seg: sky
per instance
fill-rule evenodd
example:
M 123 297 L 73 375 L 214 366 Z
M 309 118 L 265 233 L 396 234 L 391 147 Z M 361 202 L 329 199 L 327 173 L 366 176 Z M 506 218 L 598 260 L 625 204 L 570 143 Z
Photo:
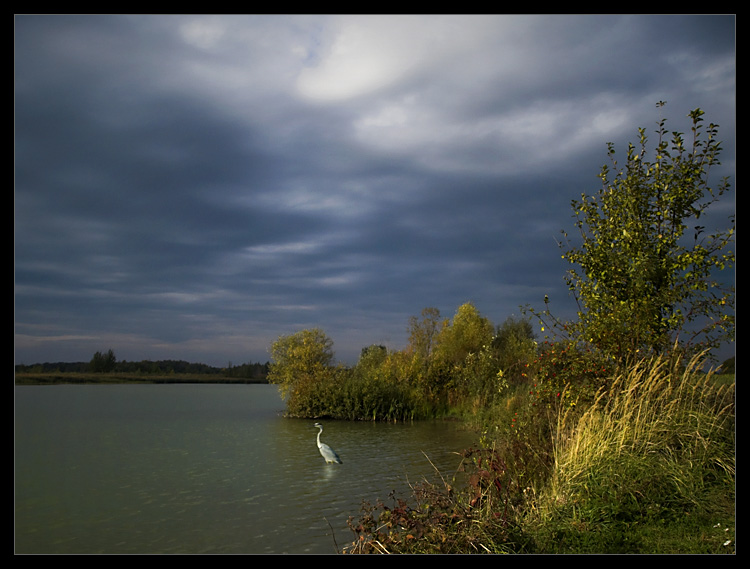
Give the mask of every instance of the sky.
M 707 121 L 719 124 L 723 165 L 710 176 L 735 175 L 736 23 L 733 15 L 310 15 L 20 15 L 15 17 L 14 302 L 16 363 L 89 361 L 95 352 L 112 349 L 120 361 L 175 359 L 220 366 L 270 360 L 269 345 L 280 336 L 315 327 L 324 329 L 340 362 L 355 363 L 362 347 L 378 343 L 397 350 L 406 347 L 408 319 L 433 306 L 447 319 L 468 301 L 496 325 L 549 297 L 551 310 L 564 317 L 572 315 L 573 303 L 564 282 L 565 265 L 557 245 L 561 230 L 573 231 L 571 200 L 597 191 L 609 141 L 623 154 L 643 126 L 654 140 L 657 120 L 663 115 L 670 130 L 689 132 L 688 111 L 701 107 Z M 711 208 L 713 223 L 722 228 L 735 208 L 734 193 Z

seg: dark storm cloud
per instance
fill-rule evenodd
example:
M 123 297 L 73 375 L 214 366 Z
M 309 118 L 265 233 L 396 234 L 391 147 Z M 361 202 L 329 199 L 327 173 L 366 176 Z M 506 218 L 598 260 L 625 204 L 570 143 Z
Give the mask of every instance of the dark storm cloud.
M 607 141 L 625 144 L 658 119 L 655 101 L 668 100 L 667 117 L 684 131 L 686 111 L 699 106 L 723 128 L 725 170 L 734 173 L 734 17 L 549 16 L 545 17 L 141 16 L 20 16 L 15 27 L 15 260 L 16 360 L 22 362 L 88 359 L 94 351 L 111 347 L 121 359 L 177 358 L 216 364 L 267 359 L 267 348 L 278 335 L 318 325 L 333 338 L 338 356 L 351 361 L 365 344 L 380 343 L 402 348 L 407 320 L 426 306 L 437 306 L 448 318 L 462 302 L 473 301 L 495 324 L 549 294 L 563 311 L 570 302 L 562 286 L 563 266 L 554 240 L 570 225 L 569 200 L 596 189 Z

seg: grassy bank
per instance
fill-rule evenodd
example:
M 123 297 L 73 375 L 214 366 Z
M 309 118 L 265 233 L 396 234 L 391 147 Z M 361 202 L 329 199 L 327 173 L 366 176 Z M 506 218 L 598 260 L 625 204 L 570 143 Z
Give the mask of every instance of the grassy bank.
M 547 552 L 704 553 L 734 552 L 735 409 L 734 386 L 718 385 L 711 377 L 694 371 L 694 364 L 683 371 L 664 360 L 641 363 L 613 382 L 582 415 L 569 418 L 563 415 L 555 431 L 554 450 L 555 462 L 551 477 L 540 493 L 534 513 L 529 518 L 540 548 Z
M 350 523 L 357 537 L 348 552 L 388 553 L 594 553 L 703 554 L 735 553 L 735 428 L 734 384 L 697 371 L 697 360 L 685 366 L 662 359 L 642 362 L 624 374 L 612 378 L 591 403 L 536 407 L 533 399 L 519 389 L 486 413 L 482 445 L 465 453 L 461 489 L 457 480 L 446 481 L 443 487 L 415 485 L 413 497 L 365 506 L 361 518 Z

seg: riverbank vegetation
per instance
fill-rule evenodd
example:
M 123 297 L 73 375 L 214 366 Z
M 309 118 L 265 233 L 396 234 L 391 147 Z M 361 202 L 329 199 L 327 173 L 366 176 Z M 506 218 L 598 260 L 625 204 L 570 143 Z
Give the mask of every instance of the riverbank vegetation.
M 703 111 L 692 111 L 692 141 L 666 129 L 664 119 L 659 120 L 653 160 L 648 159 L 646 130 L 639 129 L 639 145 L 630 145 L 621 165 L 609 144 L 610 163 L 601 170 L 602 189 L 572 202 L 576 237 L 563 233 L 559 248 L 571 267 L 565 278 L 579 309 L 574 318 L 556 317 L 546 296 L 543 308 L 525 307 L 523 318 L 509 318 L 496 327 L 469 302 L 459 307 L 450 320 L 431 307 L 408 321 L 409 340 L 403 350 L 366 346 L 352 369 L 335 363 L 332 340 L 320 329 L 304 330 L 274 341 L 268 379 L 282 388 L 289 416 L 392 421 L 456 417 L 478 432 L 476 446 L 464 452 L 461 470 L 440 484 L 415 484 L 412 495 L 363 504 L 361 517 L 349 521 L 355 538 L 347 553 L 734 553 L 735 455 L 735 403 L 733 358 L 715 373 L 714 348 L 734 339 L 734 288 L 716 277 L 734 265 L 734 216 L 730 228 L 705 235 L 705 211 L 730 189 L 726 179 L 711 187 L 707 173 L 718 163 L 717 125 L 702 126 Z
M 415 484 L 413 495 L 364 504 L 360 518 L 349 520 L 355 538 L 345 553 L 735 553 L 734 384 L 727 385 L 697 368 L 698 358 L 686 363 L 656 357 L 633 367 L 626 373 L 614 377 L 589 405 L 539 406 L 537 395 L 516 390 L 507 404 L 493 407 L 492 433 L 485 433 L 481 446 L 464 452 L 462 472 L 440 484 Z
M 287 415 L 294 417 L 308 417 L 355 420 L 398 421 L 443 417 L 468 403 L 467 394 L 479 399 L 475 404 L 482 405 L 495 396 L 507 382 L 496 361 L 500 349 L 495 340 L 492 324 L 470 302 L 460 307 L 451 321 L 441 319 L 438 309 L 428 308 L 423 311 L 421 319 L 412 318 L 409 323 L 409 344 L 405 349 L 394 351 L 378 345 L 363 348 L 358 362 L 351 368 L 334 363 L 333 341 L 320 329 L 304 330 L 278 339 L 271 347 L 272 360 L 268 376 L 269 382 L 278 384 L 287 403 Z M 531 338 L 525 338 L 526 345 L 530 348 Z

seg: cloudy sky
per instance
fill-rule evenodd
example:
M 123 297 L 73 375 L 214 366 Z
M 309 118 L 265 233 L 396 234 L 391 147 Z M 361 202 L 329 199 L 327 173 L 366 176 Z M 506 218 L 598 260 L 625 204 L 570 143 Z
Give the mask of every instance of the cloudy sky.
M 119 16 L 19 16 L 15 18 L 15 362 L 88 361 L 96 350 L 113 349 L 118 359 L 180 359 L 217 365 L 269 360 L 268 347 L 280 335 L 319 326 L 333 339 L 337 358 L 354 364 L 362 346 L 378 343 L 397 349 L 405 347 L 407 318 L 433 306 L 448 318 L 467 300 L 498 325 L 528 303 L 541 308 L 545 293 L 562 316 L 572 307 L 562 278 L 566 267 L 555 242 L 562 229 L 572 230 L 570 200 L 596 191 L 609 140 L 623 151 L 642 125 L 652 134 L 660 113 L 654 103 L 664 99 L 669 128 L 689 132 L 687 112 L 699 106 L 706 111 L 706 122 L 720 123 L 725 174 L 734 175 L 736 86 L 735 18 L 731 16 L 555 16 L 127 15 Z M 715 208 L 720 225 L 735 208 L 733 195 Z

